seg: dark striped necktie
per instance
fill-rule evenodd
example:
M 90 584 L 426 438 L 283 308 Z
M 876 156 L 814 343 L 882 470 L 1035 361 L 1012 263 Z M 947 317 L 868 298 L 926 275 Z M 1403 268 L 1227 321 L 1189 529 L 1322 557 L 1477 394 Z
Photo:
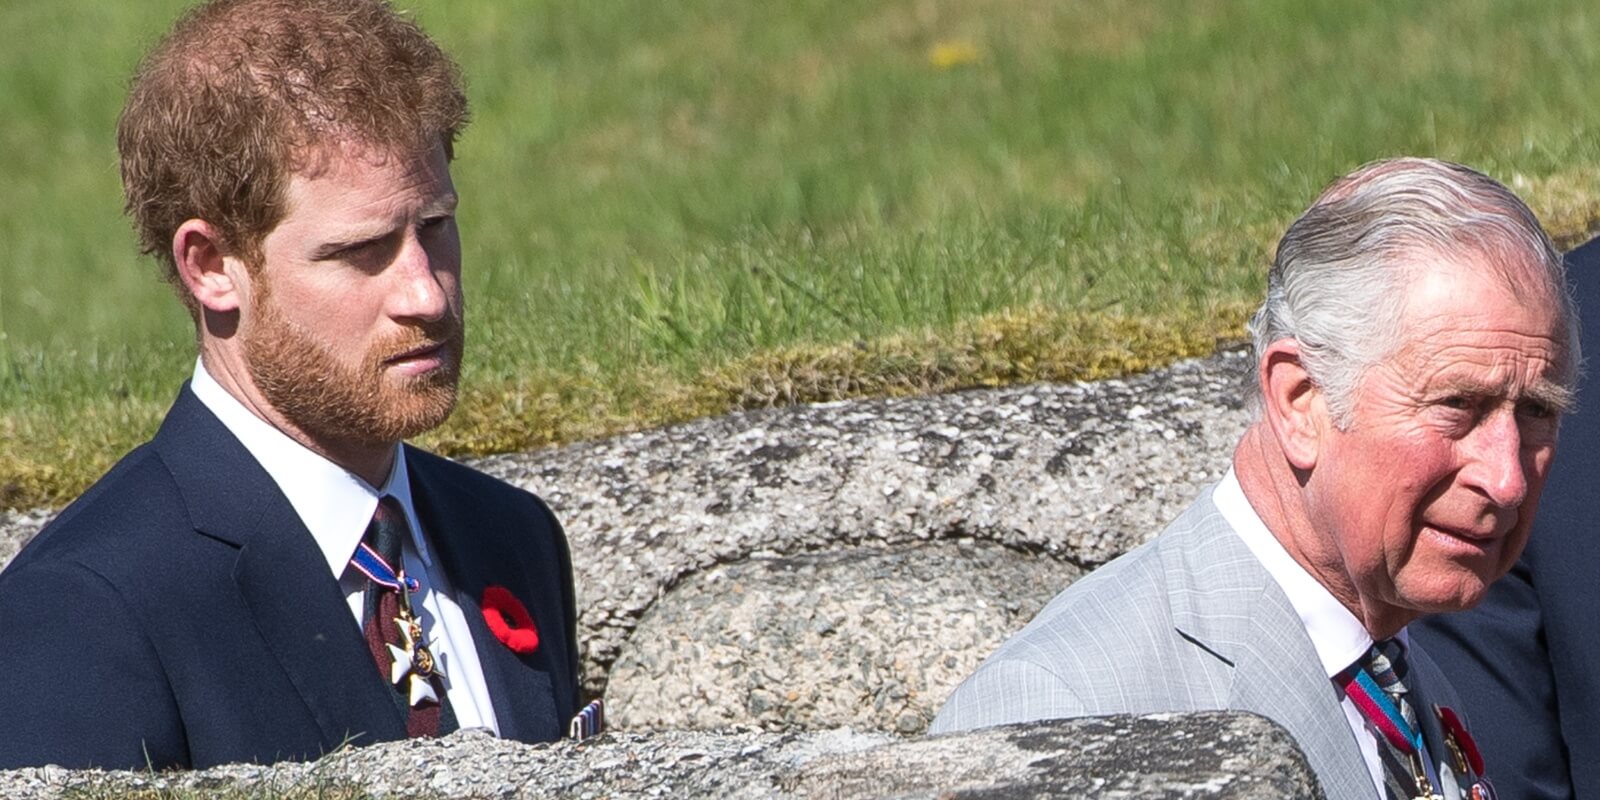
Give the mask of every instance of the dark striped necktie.
M 374 579 L 369 581 L 364 594 L 363 633 L 378 670 L 390 689 L 390 695 L 406 721 L 407 735 L 411 737 L 440 735 L 454 731 L 457 724 L 441 679 L 434 666 L 432 655 L 422 638 L 419 619 L 408 612 L 410 600 L 402 597 L 402 589 L 392 588 Z M 409 534 L 409 526 L 403 509 L 395 497 L 383 496 L 362 539 L 362 545 L 382 561 L 379 571 L 387 570 L 391 576 L 403 570 L 402 543 Z M 395 650 L 412 653 L 414 662 L 409 671 L 397 677 Z M 425 681 L 433 696 L 413 700 L 420 688 L 412 685 L 417 680 Z

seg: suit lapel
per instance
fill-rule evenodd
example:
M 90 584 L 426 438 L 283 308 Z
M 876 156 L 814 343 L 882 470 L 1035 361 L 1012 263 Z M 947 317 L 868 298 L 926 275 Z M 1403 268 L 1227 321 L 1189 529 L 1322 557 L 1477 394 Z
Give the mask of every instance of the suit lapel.
M 195 531 L 240 547 L 232 576 L 259 635 L 319 726 L 325 748 L 330 751 L 346 741 L 362 743 L 405 737 L 404 723 L 380 681 L 356 623 L 315 542 L 281 491 L 245 448 L 185 387 L 154 442 L 183 494 Z
M 352 614 L 328 571 L 326 561 L 294 512 L 284 503 L 264 515 L 254 537 L 242 548 L 235 570 L 235 580 L 260 634 L 318 722 L 326 741 L 335 747 L 348 739 L 358 744 L 406 738 L 404 721 L 379 676 Z
M 1289 599 L 1223 518 L 1207 494 L 1186 513 L 1188 535 L 1173 539 L 1172 551 L 1163 557 L 1173 610 L 1174 626 L 1181 635 L 1208 651 L 1230 670 L 1224 707 L 1258 713 L 1282 725 L 1300 745 L 1330 800 L 1371 800 L 1375 791 L 1365 762 L 1342 709 L 1335 687 L 1322 672 L 1320 659 Z
M 1331 680 L 1322 672 L 1320 659 L 1287 597 L 1269 578 L 1252 615 L 1248 639 L 1234 644 L 1238 657 L 1232 689 L 1234 707 L 1255 711 L 1280 722 L 1299 741 L 1330 799 L 1372 797 L 1375 791 L 1369 771 Z M 1300 664 L 1308 668 L 1284 669 L 1284 664 Z
M 485 588 L 495 584 L 515 591 L 532 583 L 523 570 L 523 555 L 510 548 L 493 512 L 476 506 L 466 494 L 448 490 L 422 459 L 409 458 L 408 465 L 415 509 L 432 547 L 450 579 L 456 601 L 467 620 L 502 738 L 526 741 L 547 741 L 561 736 L 557 710 L 552 704 L 553 693 L 547 654 L 542 650 L 522 657 L 501 643 L 487 626 L 480 603 Z M 545 615 L 525 597 L 518 596 L 533 615 L 538 631 L 554 630 L 560 622 Z

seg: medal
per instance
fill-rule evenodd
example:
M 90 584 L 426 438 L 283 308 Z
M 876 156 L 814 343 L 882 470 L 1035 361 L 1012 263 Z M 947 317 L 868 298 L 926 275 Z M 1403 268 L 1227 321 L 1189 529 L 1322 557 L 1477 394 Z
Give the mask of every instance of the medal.
M 1414 800 L 1443 800 L 1442 795 L 1436 794 L 1433 788 L 1423 761 L 1424 756 L 1422 750 L 1414 750 L 1409 756 L 1414 782 L 1418 793 Z
M 410 593 L 420 590 L 420 582 L 401 571 L 396 571 L 373 549 L 366 543 L 361 543 L 352 559 L 352 565 L 377 584 L 397 592 L 399 608 L 394 621 L 398 628 L 401 645 L 385 644 L 391 656 L 391 683 L 407 692 L 409 706 L 415 707 L 424 701 L 440 702 L 432 681 L 433 676 L 445 677 L 424 640 L 422 625 L 411 606 Z
M 575 741 L 583 741 L 598 735 L 604 731 L 604 707 L 603 700 L 597 699 L 588 704 L 585 708 L 572 718 L 569 724 L 569 738 Z
M 1485 764 L 1476 743 L 1457 714 L 1450 707 L 1436 705 L 1435 710 L 1443 729 L 1447 743 L 1461 773 L 1466 775 L 1470 769 L 1471 775 L 1482 776 L 1485 772 Z
M 1468 766 L 1466 758 L 1457 742 L 1452 737 L 1447 734 L 1445 743 L 1452 760 L 1452 766 L 1458 774 L 1465 775 L 1468 773 Z
M 400 610 L 395 620 L 403 646 L 387 645 L 393 660 L 391 668 L 391 682 L 398 686 L 408 681 L 407 690 L 409 706 L 415 707 L 425 700 L 438 703 L 439 699 L 433 686 L 432 677 L 437 674 L 441 679 L 445 676 L 424 641 L 421 624 L 412 611 L 407 592 L 400 592 Z

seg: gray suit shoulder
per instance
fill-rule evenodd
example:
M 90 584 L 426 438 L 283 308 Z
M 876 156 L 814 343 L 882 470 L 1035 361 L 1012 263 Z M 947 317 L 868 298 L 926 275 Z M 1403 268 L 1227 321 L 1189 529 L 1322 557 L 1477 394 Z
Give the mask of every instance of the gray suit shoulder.
M 1208 499 L 1202 499 L 1154 539 L 1086 575 L 1055 597 L 1025 628 L 1006 642 L 955 690 L 933 723 L 931 734 L 1035 720 L 1119 713 L 1141 713 L 1215 707 L 1213 686 L 1206 685 L 1194 690 L 1172 676 L 1191 669 L 1192 645 L 1176 635 L 1170 600 L 1169 564 L 1182 556 L 1204 513 L 1215 513 Z M 1208 682 L 1210 676 L 1202 669 L 1195 679 Z

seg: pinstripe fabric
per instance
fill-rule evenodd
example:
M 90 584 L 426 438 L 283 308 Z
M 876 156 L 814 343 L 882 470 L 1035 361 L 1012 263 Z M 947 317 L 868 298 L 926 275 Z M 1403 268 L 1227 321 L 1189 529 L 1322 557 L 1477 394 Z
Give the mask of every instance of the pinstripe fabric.
M 1330 800 L 1374 800 L 1376 790 L 1342 708 L 1337 688 L 1328 679 L 1291 603 L 1217 511 L 1209 489 L 1158 537 L 1081 579 L 1057 597 L 1021 632 L 1008 641 L 953 693 L 929 730 L 936 733 L 1041 719 L 1116 714 L 1230 709 L 1254 712 L 1278 722 L 1298 741 Z M 1437 672 L 1428 661 L 1423 672 Z

